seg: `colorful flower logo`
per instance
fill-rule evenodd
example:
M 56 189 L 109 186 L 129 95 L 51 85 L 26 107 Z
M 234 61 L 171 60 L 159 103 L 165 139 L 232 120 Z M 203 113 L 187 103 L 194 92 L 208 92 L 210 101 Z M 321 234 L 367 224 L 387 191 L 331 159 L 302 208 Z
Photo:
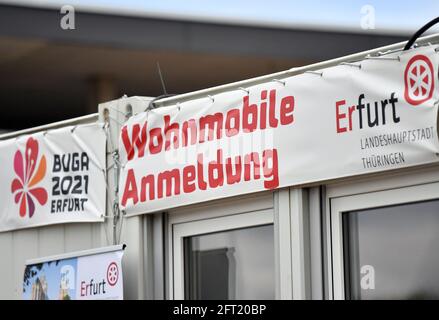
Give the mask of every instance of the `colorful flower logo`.
M 46 204 L 48 197 L 47 192 L 44 188 L 35 186 L 44 178 L 46 171 L 46 159 L 44 155 L 41 158 L 38 167 L 36 171 L 38 156 L 38 141 L 31 137 L 26 141 L 25 157 L 19 150 L 15 153 L 14 160 L 14 170 L 17 176 L 12 182 L 11 187 L 11 191 L 15 198 L 15 203 L 19 203 L 19 213 L 21 217 L 25 216 L 27 211 L 29 213 L 29 217 L 32 217 L 35 211 L 35 199 L 42 205 Z

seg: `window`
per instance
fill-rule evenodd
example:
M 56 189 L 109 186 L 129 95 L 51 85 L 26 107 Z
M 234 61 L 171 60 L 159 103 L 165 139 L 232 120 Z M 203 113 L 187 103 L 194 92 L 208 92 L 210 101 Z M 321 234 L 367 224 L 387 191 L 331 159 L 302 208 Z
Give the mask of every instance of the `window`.
M 273 195 L 269 193 L 261 196 L 222 201 L 207 205 L 193 206 L 170 213 L 168 225 L 170 240 L 172 244 L 170 248 L 169 292 L 172 299 L 200 299 L 204 300 L 217 299 L 274 299 L 276 290 L 275 271 L 275 239 L 273 209 Z
M 184 239 L 185 267 L 185 298 L 206 300 L 219 299 L 275 299 L 274 242 L 273 224 L 266 225 L 188 237 Z
M 316 252 L 320 250 L 321 237 L 311 237 L 308 230 L 313 226 L 313 230 L 319 230 L 320 205 L 313 202 L 313 210 L 308 210 L 308 192 L 301 189 L 284 189 L 273 192 L 266 192 L 215 201 L 171 210 L 167 215 L 167 299 L 303 299 L 322 296 L 322 289 L 317 279 L 311 296 L 311 273 L 321 278 L 323 269 L 318 267 L 322 265 L 320 257 L 311 257 L 310 253 L 311 239 Z M 320 199 L 319 189 L 315 188 L 313 194 L 312 200 Z M 312 224 L 308 220 L 311 212 L 313 217 Z M 311 268 L 311 258 L 317 262 Z
M 344 246 L 345 250 L 345 286 L 346 298 L 355 299 L 439 299 L 439 279 L 438 275 L 439 265 L 439 200 L 420 202 L 343 213 Z
M 332 275 L 332 291 L 334 299 L 439 299 L 439 278 L 436 273 L 439 268 L 439 198 L 439 183 L 434 182 L 379 191 L 339 196 L 334 191 L 330 196 L 330 222 L 332 262 L 329 268 Z

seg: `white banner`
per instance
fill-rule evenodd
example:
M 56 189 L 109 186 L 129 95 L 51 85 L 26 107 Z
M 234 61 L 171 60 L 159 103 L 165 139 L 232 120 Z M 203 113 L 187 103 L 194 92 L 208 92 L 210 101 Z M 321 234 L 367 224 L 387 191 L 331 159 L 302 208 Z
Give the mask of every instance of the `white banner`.
M 95 300 L 102 299 L 123 300 L 122 258 L 123 254 L 123 250 L 114 251 L 52 260 L 39 263 L 26 265 L 23 282 L 23 300 Z
M 0 232 L 16 229 L 68 222 L 92 222 L 103 221 L 102 217 L 105 213 L 106 189 L 105 167 L 106 153 L 106 136 L 101 124 L 91 124 L 72 127 L 66 127 L 19 137 L 15 139 L 0 141 L 0 205 Z
M 282 79 L 192 100 L 142 113 L 131 118 L 122 129 L 120 143 L 122 167 L 120 181 L 120 203 L 127 213 L 146 213 L 183 205 L 270 189 L 304 184 L 430 163 L 438 161 L 439 146 L 437 133 L 438 97 L 438 55 L 435 51 L 436 45 L 387 55 L 383 58 L 367 59 L 354 63 L 343 64 Z

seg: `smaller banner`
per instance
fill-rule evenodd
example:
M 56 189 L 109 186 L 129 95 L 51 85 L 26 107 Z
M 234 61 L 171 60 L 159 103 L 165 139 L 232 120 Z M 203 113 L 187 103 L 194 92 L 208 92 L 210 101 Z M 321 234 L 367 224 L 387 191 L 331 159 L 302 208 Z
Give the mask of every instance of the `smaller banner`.
M 123 300 L 123 294 L 122 259 L 124 246 L 112 246 L 114 247 L 102 248 L 101 252 L 93 254 L 85 254 L 77 253 L 55 259 L 48 258 L 48 260 L 35 263 L 27 264 L 25 269 L 23 283 L 23 300 L 97 300 L 102 299 Z
M 105 169 L 106 135 L 102 124 L 93 123 L 85 125 L 65 127 L 6 140 L 0 141 L 0 232 L 18 229 L 59 223 L 74 222 L 98 222 L 103 221 L 102 216 L 105 212 L 106 190 L 106 174 Z

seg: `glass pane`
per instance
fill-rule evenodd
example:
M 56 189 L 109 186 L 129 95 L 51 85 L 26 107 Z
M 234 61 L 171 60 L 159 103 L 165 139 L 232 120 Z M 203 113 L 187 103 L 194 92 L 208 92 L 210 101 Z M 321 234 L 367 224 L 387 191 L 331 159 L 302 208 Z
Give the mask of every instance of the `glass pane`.
M 343 224 L 345 247 L 345 275 L 347 299 L 439 299 L 439 201 L 435 200 L 345 213 L 343 215 Z
M 185 238 L 184 248 L 185 258 L 185 299 L 191 299 L 209 300 L 216 299 L 274 299 L 275 286 L 274 281 L 274 242 L 273 225 L 261 226 L 227 231 Z

